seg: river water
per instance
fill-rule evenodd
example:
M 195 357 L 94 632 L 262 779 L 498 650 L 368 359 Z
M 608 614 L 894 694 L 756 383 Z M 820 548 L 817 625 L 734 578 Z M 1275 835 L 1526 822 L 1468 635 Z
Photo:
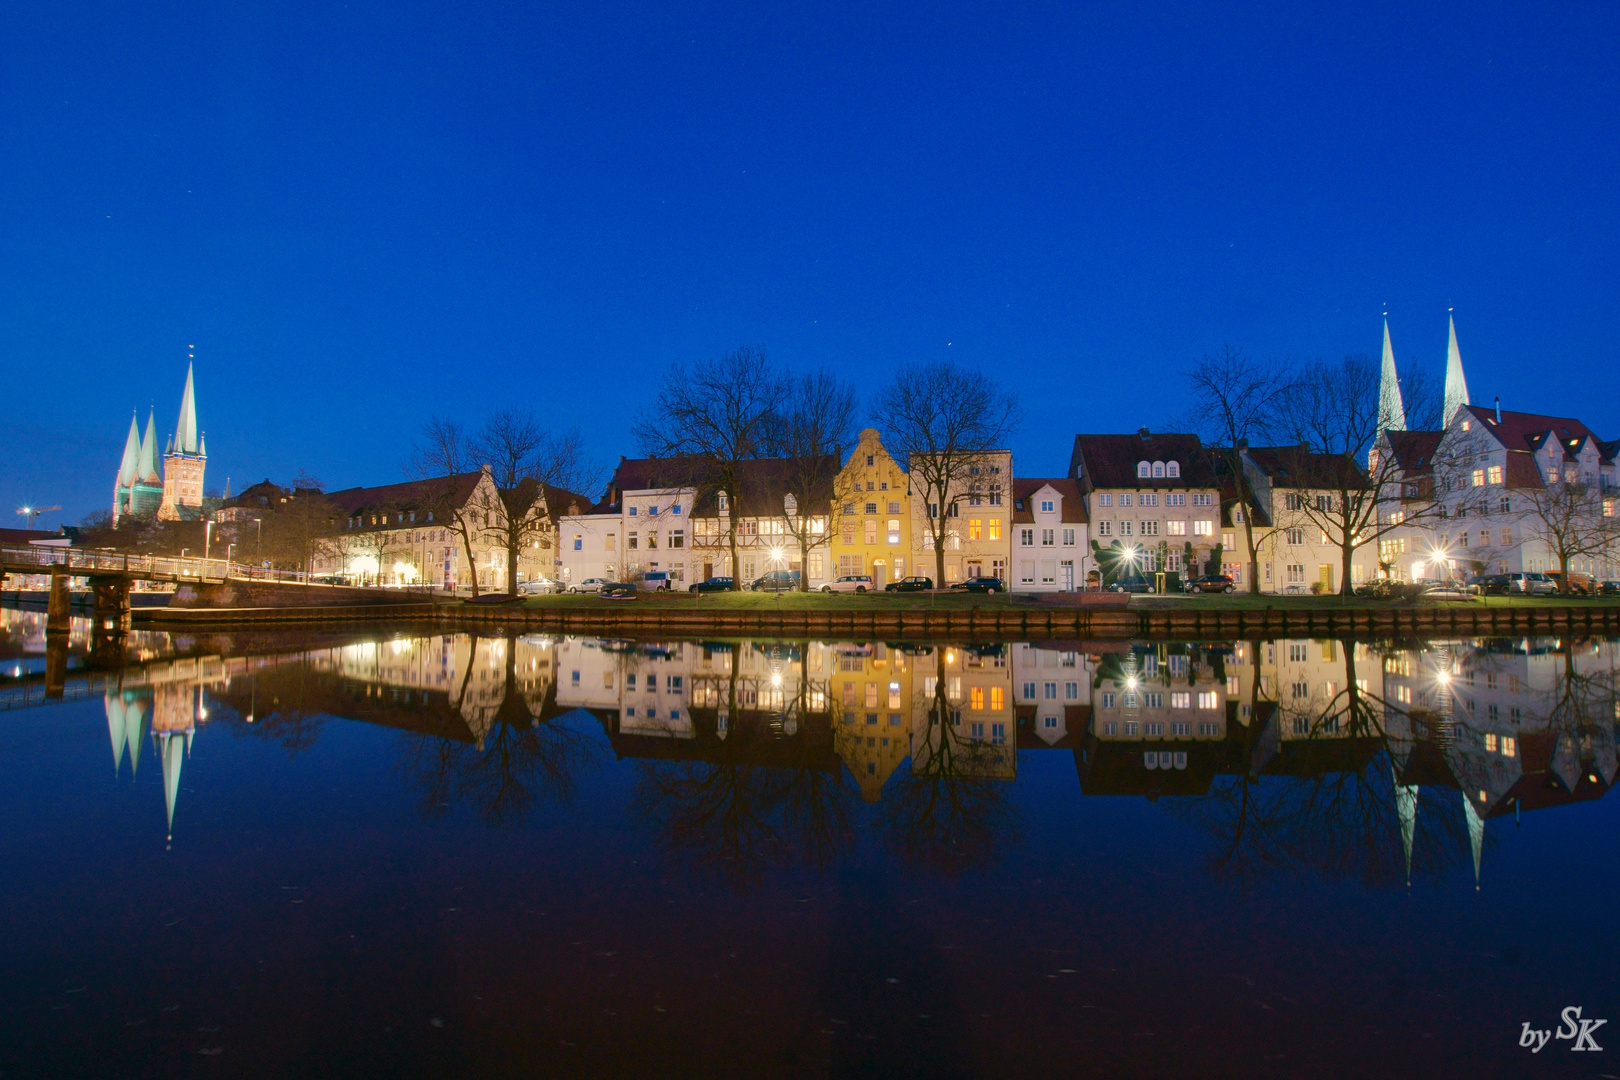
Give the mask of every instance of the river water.
M 1374 643 L 1339 640 L 1048 642 L 658 641 L 392 632 L 131 637 L 118 667 L 76 627 L 62 697 L 46 699 L 43 617 L 0 611 L 0 1076 L 1464 1077 L 1620 1076 L 1620 1023 L 1580 1029 L 1580 1020 L 1620 1018 L 1615 921 L 1620 800 L 1614 797 L 1620 642 L 1565 638 Z

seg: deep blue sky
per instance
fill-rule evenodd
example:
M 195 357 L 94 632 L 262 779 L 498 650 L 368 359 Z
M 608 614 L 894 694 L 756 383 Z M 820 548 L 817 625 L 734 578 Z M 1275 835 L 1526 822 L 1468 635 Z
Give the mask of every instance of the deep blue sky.
M 211 486 L 314 470 L 332 487 L 397 481 L 416 425 L 434 411 L 476 420 L 514 400 L 559 423 L 580 422 L 603 465 L 634 451 L 628 423 L 670 363 L 762 341 L 784 366 L 833 364 L 874 392 L 900 362 L 952 355 L 1023 394 L 1030 418 L 1014 445 L 1018 473 L 1061 474 L 1076 430 L 1130 430 L 1181 410 L 1177 371 L 1228 341 L 1260 355 L 1304 359 L 1378 350 L 1386 304 L 1402 369 L 1443 369 L 1446 307 L 1453 305 L 1474 400 L 1577 415 L 1607 436 L 1620 435 L 1617 286 L 1617 10 L 1611 5 L 1230 6 L 1054 5 L 486 5 L 462 3 L 31 5 L 12 8 L 0 33 L 0 347 L 8 376 L 0 504 L 63 503 L 44 525 L 107 506 L 130 410 L 156 404 L 163 434 L 174 426 L 188 344 L 195 344 Z

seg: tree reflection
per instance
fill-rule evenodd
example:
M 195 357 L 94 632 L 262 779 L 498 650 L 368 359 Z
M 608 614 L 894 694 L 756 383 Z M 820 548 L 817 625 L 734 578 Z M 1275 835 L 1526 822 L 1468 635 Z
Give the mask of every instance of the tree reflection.
M 702 760 L 641 762 L 632 812 L 654 825 L 664 849 L 690 857 L 700 866 L 720 874 L 732 887 L 745 890 L 756 886 L 767 869 L 802 865 L 822 868 L 838 857 L 853 843 L 855 794 L 833 762 L 821 762 L 808 743 L 811 689 L 805 668 L 808 646 L 797 649 L 798 691 L 775 718 L 744 711 L 739 690 L 739 650 L 731 650 L 723 707 L 719 707 L 713 740 L 704 739 L 707 757 Z
M 1370 888 L 1410 881 L 1414 846 L 1424 850 L 1423 872 L 1438 877 L 1460 863 L 1470 839 L 1453 791 L 1402 783 L 1397 773 L 1410 751 L 1411 710 L 1382 699 L 1358 673 L 1355 642 L 1339 640 L 1343 681 L 1331 680 L 1331 692 L 1301 699 L 1266 701 L 1260 694 L 1261 641 L 1254 641 L 1246 651 L 1256 669 L 1251 680 L 1251 724 L 1241 730 L 1241 771 L 1215 777 L 1207 795 L 1176 801 L 1175 811 L 1205 829 L 1217 841 L 1208 866 L 1215 877 L 1245 884 L 1276 873 L 1297 872 L 1357 879 Z M 1390 718 L 1399 720 L 1392 738 Z
M 1006 759 L 1016 749 L 963 738 L 960 732 L 960 708 L 949 699 L 945 649 L 936 648 L 933 691 L 927 702 L 926 725 L 913 725 L 910 767 L 896 772 L 877 807 L 877 831 L 889 849 L 907 866 L 952 877 L 990 863 L 998 851 L 1017 842 L 1016 817 L 1008 797 Z
M 404 737 L 399 771 L 417 791 L 419 809 L 425 819 L 440 818 L 456 800 L 467 802 L 486 823 L 498 825 L 519 820 L 541 802 L 567 803 L 575 796 L 579 775 L 601 761 L 602 747 L 597 738 L 558 719 L 554 679 L 549 680 L 535 710 L 518 680 L 516 634 L 490 642 L 472 636 L 467 670 L 462 675 L 459 696 L 452 701 L 477 739 L 471 743 L 442 734 L 411 732 Z M 492 712 L 485 700 L 473 708 L 470 684 L 481 646 L 502 648 L 504 677 Z

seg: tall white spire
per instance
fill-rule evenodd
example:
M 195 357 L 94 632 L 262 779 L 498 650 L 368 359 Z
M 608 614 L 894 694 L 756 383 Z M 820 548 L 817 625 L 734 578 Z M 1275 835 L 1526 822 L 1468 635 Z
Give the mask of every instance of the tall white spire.
M 144 435 L 141 441 L 138 454 L 137 475 L 139 481 L 145 483 L 161 482 L 156 462 L 157 458 L 155 420 L 155 410 L 150 412 Z
M 173 450 L 178 453 L 195 454 L 199 452 L 199 431 L 197 423 L 194 384 L 193 364 L 188 361 L 188 370 L 174 440 Z
M 1395 787 L 1396 807 L 1401 832 L 1405 866 L 1406 883 L 1409 887 L 1411 883 L 1411 873 L 1412 853 L 1419 789 L 1417 785 L 1400 784 L 1398 778 Z
M 107 717 L 116 777 L 120 769 L 126 745 L 125 712 L 122 698 L 116 690 L 105 694 L 104 701 L 105 712 Z
M 1465 819 L 1469 834 L 1477 892 L 1479 887 L 1484 829 L 1484 822 L 1465 793 L 1462 798 Z
M 1455 328 L 1454 316 L 1448 315 L 1449 329 L 1448 355 L 1444 388 L 1444 414 L 1442 424 L 1449 424 L 1458 409 L 1470 404 L 1469 393 L 1464 374 Z
M 123 488 L 131 487 L 137 478 L 141 442 L 136 414 L 132 410 L 132 418 L 117 478 L 117 486 Z
M 173 817 L 176 804 L 187 741 L 183 733 L 163 732 L 158 737 L 158 746 L 162 771 L 166 803 L 168 838 L 172 842 Z
M 1379 430 L 1406 431 L 1407 424 L 1398 379 L 1390 334 L 1386 316 L 1384 323 L 1383 350 L 1380 384 L 1379 407 Z

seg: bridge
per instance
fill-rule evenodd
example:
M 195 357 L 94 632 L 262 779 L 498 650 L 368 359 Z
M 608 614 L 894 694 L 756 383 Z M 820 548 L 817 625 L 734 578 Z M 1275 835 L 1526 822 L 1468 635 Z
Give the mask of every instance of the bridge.
M 136 580 L 178 584 L 216 584 L 231 580 L 250 580 L 308 584 L 304 572 L 268 570 L 222 559 L 144 555 L 131 555 L 32 545 L 28 548 L 0 547 L 0 575 L 49 575 L 47 633 L 67 633 L 71 604 L 70 579 L 86 578 L 94 598 L 94 616 L 97 629 L 123 633 L 131 628 L 130 590 Z

